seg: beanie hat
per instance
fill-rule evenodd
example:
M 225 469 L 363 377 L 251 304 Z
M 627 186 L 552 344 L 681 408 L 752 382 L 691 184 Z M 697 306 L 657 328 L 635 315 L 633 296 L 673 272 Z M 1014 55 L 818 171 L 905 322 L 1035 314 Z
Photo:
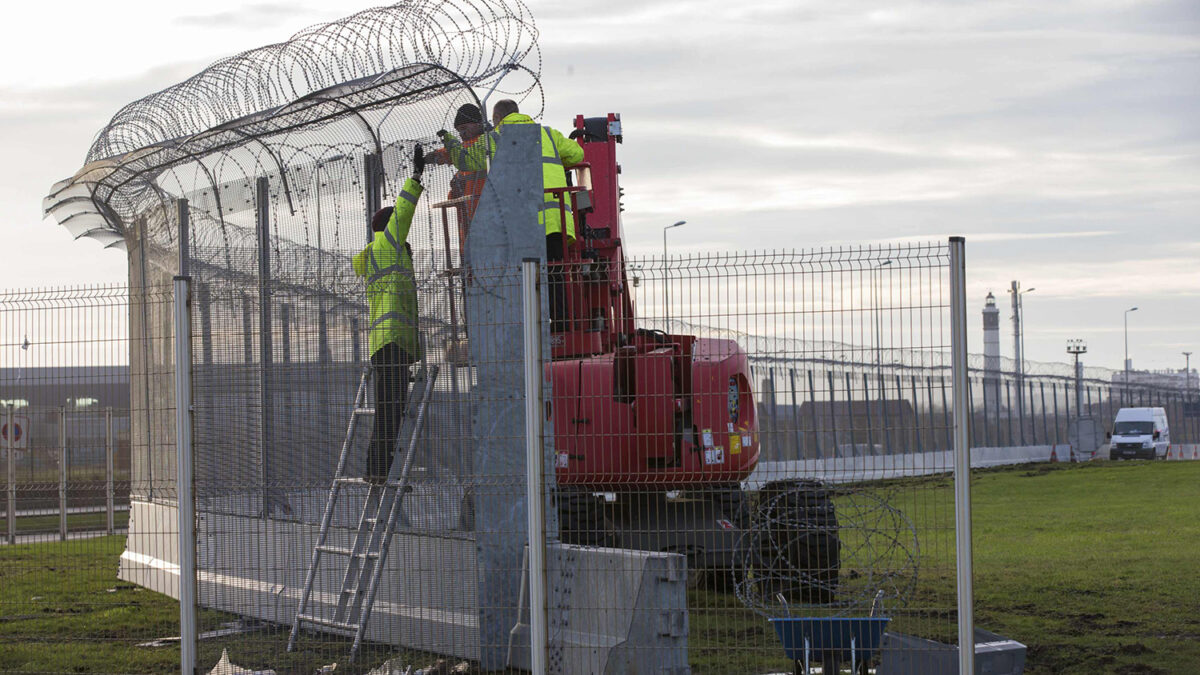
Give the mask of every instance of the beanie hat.
M 379 209 L 374 215 L 371 222 L 371 227 L 373 232 L 379 232 L 385 229 L 393 213 L 394 207 L 389 206 Z
M 467 123 L 482 123 L 483 119 L 478 106 L 471 104 L 464 104 L 458 108 L 454 122 L 454 126 L 458 126 Z

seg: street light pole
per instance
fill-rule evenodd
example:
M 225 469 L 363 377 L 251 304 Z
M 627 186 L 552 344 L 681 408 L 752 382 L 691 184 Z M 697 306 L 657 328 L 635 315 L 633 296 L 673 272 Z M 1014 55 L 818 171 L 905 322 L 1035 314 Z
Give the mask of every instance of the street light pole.
M 1067 353 L 1072 354 L 1074 357 L 1075 366 L 1074 368 L 1075 374 L 1076 419 L 1082 418 L 1082 389 L 1081 385 L 1082 377 L 1082 371 L 1079 356 L 1087 352 L 1087 347 L 1085 342 L 1080 339 L 1071 339 L 1067 341 Z
M 670 329 L 669 322 L 670 315 L 669 308 L 669 274 L 667 258 L 667 230 L 685 225 L 687 221 L 681 220 L 663 228 L 663 240 L 664 292 L 664 315 L 665 319 L 664 326 L 669 334 Z
M 1130 370 L 1128 354 L 1128 315 L 1130 312 L 1137 311 L 1139 307 L 1135 307 L 1125 310 L 1124 315 L 1124 361 L 1123 365 L 1125 385 L 1123 392 L 1122 401 L 1125 402 L 1128 395 Z
M 1190 399 L 1190 359 L 1191 351 L 1185 351 L 1181 353 L 1185 356 L 1185 398 Z
M 1018 412 L 1018 421 L 1022 442 L 1024 443 L 1024 370 L 1025 350 L 1024 346 L 1023 311 L 1023 294 L 1037 290 L 1033 288 L 1021 290 L 1019 281 L 1013 280 L 1009 291 L 1012 296 L 1014 355 L 1014 372 L 1016 384 L 1016 401 Z
M 1020 379 L 1023 379 L 1024 373 L 1024 361 L 1027 359 L 1024 338 L 1025 332 L 1025 321 L 1023 309 L 1023 296 L 1036 290 L 1035 286 L 1021 292 L 1018 303 L 1020 318 L 1020 341 L 1021 351 L 1020 362 L 1018 365 Z

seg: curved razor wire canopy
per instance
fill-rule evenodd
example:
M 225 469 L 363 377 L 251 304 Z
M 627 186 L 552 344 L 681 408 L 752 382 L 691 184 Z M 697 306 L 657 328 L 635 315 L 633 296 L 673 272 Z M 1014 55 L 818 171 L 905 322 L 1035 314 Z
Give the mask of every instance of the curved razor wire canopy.
M 468 101 L 478 102 L 472 88 L 488 89 L 519 65 L 519 74 L 507 77 L 498 90 L 523 102 L 528 112 L 540 114 L 540 59 L 532 17 L 521 1 L 465 0 L 416 0 L 360 12 L 341 20 L 304 29 L 289 40 L 222 59 L 191 78 L 124 106 L 98 135 L 80 172 L 54 186 L 44 209 L 77 238 L 89 236 L 108 246 L 128 246 L 136 220 L 141 219 L 158 243 L 171 243 L 174 232 L 164 229 L 169 199 L 221 191 L 248 177 L 270 175 L 281 182 L 292 214 L 305 199 L 303 179 L 331 158 L 384 152 L 408 142 L 431 142 L 439 128 L 450 128 L 457 106 Z M 390 188 L 403 164 L 397 156 L 385 168 L 385 190 Z M 226 200 L 216 218 L 239 207 L 235 198 Z M 220 222 L 222 235 L 230 223 Z
M 197 404 L 197 483 L 217 489 L 328 486 L 367 349 L 365 291 L 350 262 L 369 240 L 371 212 L 393 200 L 410 173 L 414 145 L 438 146 L 437 131 L 452 128 L 460 106 L 481 103 L 476 91 L 516 99 L 526 113 L 541 115 L 540 56 L 533 18 L 520 0 L 409 0 L 303 30 L 289 40 L 222 59 L 187 80 L 124 106 L 98 135 L 77 174 L 54 185 L 43 208 L 77 238 L 87 237 L 127 251 L 132 292 L 130 358 L 133 402 L 134 491 L 140 498 L 172 498 L 174 428 L 165 402 L 171 400 L 171 307 L 146 301 L 147 290 L 164 287 L 182 270 L 193 276 L 194 387 Z M 443 271 L 459 264 L 458 228 L 443 228 L 441 212 L 428 206 L 446 198 L 454 169 L 430 166 L 422 180 L 426 191 L 409 233 L 420 300 L 422 341 L 439 346 L 453 315 Z M 460 463 L 458 447 L 443 451 L 442 465 Z M 458 424 L 449 412 L 433 424 Z M 247 501 L 235 511 L 263 510 Z

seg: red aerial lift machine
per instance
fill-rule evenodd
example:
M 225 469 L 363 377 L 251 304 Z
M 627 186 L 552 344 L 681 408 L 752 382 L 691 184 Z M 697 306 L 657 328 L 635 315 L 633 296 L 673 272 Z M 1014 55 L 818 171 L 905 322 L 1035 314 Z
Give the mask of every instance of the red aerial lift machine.
M 567 315 L 551 324 L 552 362 L 547 365 L 552 382 L 552 400 L 546 415 L 553 421 L 561 537 L 569 543 L 598 544 L 686 553 L 696 568 L 728 568 L 745 516 L 740 482 L 754 470 L 761 450 L 748 356 L 735 340 L 700 337 L 639 326 L 624 253 L 617 146 L 622 140 L 620 115 L 610 113 L 605 117 L 576 117 L 571 136 L 582 146 L 586 160 L 573 169 L 573 186 L 548 191 L 547 200 L 556 199 L 569 208 L 577 239 L 565 242 L 563 262 L 549 264 L 550 283 L 561 285 Z

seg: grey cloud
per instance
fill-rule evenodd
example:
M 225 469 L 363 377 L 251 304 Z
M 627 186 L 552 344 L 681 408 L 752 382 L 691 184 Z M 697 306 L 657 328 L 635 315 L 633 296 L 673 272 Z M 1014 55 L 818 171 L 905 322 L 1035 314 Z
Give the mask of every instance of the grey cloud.
M 131 77 L 112 79 L 94 78 L 82 83 L 56 87 L 30 88 L 0 87 L 0 122 L 6 125 L 37 124 L 52 120 L 74 121 L 86 126 L 85 120 L 95 120 L 91 130 L 96 132 L 125 104 L 171 85 L 194 74 L 208 63 L 203 61 L 190 61 L 157 66 Z

